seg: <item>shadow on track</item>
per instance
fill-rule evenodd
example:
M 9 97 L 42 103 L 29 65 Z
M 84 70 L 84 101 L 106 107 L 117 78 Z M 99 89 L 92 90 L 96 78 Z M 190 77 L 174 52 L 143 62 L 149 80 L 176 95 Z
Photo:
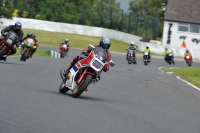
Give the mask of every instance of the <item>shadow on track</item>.
M 119 103 L 119 100 L 118 102 L 115 98 L 115 100 L 102 98 L 98 97 L 86 96 L 84 94 L 77 98 L 73 98 L 71 93 L 61 94 L 60 92 L 56 91 L 48 90 L 44 90 L 45 92 L 53 94 L 56 94 L 60 96 L 66 96 L 74 99 L 87 100 L 95 101 L 100 102 L 115 103 Z

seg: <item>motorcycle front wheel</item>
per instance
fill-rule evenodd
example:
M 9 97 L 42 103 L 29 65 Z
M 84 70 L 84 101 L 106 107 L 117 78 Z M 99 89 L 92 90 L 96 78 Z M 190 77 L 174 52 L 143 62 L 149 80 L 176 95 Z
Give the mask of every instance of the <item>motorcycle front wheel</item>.
M 6 50 L 3 46 L 0 50 L 0 56 L 1 58 L 4 54 Z
M 66 86 L 65 88 L 65 84 L 63 80 L 59 88 L 59 92 L 64 94 L 69 90 Z
M 192 64 L 190 60 L 186 61 L 188 62 L 188 66 L 191 66 Z
M 84 78 L 81 84 L 74 88 L 74 90 L 72 92 L 72 97 L 75 98 L 79 97 L 81 95 L 91 82 L 92 80 L 92 75 L 88 74 L 84 77 Z
M 29 49 L 25 48 L 24 49 L 22 52 L 21 56 L 20 61 L 26 61 L 26 54 L 28 50 Z

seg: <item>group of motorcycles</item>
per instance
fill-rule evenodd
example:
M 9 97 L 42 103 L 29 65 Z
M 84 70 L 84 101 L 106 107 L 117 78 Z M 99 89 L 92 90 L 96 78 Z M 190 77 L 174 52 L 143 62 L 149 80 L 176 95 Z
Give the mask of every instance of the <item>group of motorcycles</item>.
M 0 58 L 1 60 L 3 56 L 11 55 L 10 54 L 12 49 L 11 49 L 13 46 L 16 47 L 16 43 L 17 43 L 19 38 L 18 37 L 15 32 L 11 31 L 9 32 L 8 32 L 0 42 Z M 30 38 L 28 38 L 22 42 L 23 48 L 20 52 L 21 53 L 21 57 L 20 59 L 21 61 L 25 61 L 31 57 L 33 49 L 36 48 L 34 39 Z
M 128 64 L 137 64 L 136 58 L 135 55 L 135 51 L 130 49 L 128 50 L 128 54 L 127 58 Z M 143 59 L 144 65 L 148 65 L 149 62 L 150 64 L 149 55 L 149 51 L 145 51 L 147 52 L 144 52 Z
M 137 64 L 135 56 L 135 51 L 133 50 L 128 50 L 128 56 L 127 58 L 128 64 Z M 168 52 L 166 62 L 171 65 L 171 64 L 175 65 L 174 56 L 173 57 L 173 52 L 169 53 Z M 143 58 L 144 65 L 148 65 L 149 62 L 150 64 L 149 55 L 149 51 L 146 51 L 145 53 L 144 51 Z M 190 54 L 187 54 L 185 58 L 186 58 L 186 62 L 188 66 L 192 66 L 192 58 Z

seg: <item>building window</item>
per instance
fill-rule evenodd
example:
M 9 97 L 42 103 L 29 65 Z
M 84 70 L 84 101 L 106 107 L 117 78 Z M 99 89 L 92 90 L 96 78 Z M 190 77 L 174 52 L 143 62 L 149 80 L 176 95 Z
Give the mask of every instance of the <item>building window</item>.
M 188 32 L 189 30 L 189 24 L 187 24 L 179 23 L 178 30 L 179 31 Z
M 200 25 L 194 24 L 190 24 L 190 32 L 195 33 L 200 33 Z

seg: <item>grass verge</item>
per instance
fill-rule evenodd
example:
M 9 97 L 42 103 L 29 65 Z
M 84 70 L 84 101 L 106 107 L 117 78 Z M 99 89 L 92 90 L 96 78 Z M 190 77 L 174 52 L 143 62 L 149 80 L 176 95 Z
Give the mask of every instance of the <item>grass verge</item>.
M 172 72 L 175 74 L 173 75 L 179 76 L 183 76 L 186 80 L 195 85 L 198 87 L 200 87 L 200 69 L 199 67 L 195 67 L 193 68 L 178 68 L 174 69 L 166 68 L 163 70 L 166 72 Z
M 74 48 L 83 48 L 88 47 L 89 44 L 98 44 L 100 40 L 102 37 L 87 36 L 83 35 L 73 34 L 58 32 L 53 32 L 40 30 L 26 29 L 23 28 L 24 34 L 25 35 L 28 33 L 34 33 L 39 42 L 39 44 L 45 45 L 58 46 L 59 46 L 62 41 L 67 38 L 69 39 L 71 47 Z M 126 50 L 125 50 L 129 45 L 129 44 L 119 41 L 111 39 L 111 42 L 112 44 L 110 48 L 110 51 L 121 52 L 126 53 Z M 142 52 L 137 52 L 140 53 Z
M 34 54 L 34 56 L 51 56 L 48 54 L 48 50 L 38 49 L 37 50 Z M 21 55 L 20 52 L 21 49 L 19 48 L 17 48 L 17 50 L 16 54 L 12 55 L 13 56 Z

